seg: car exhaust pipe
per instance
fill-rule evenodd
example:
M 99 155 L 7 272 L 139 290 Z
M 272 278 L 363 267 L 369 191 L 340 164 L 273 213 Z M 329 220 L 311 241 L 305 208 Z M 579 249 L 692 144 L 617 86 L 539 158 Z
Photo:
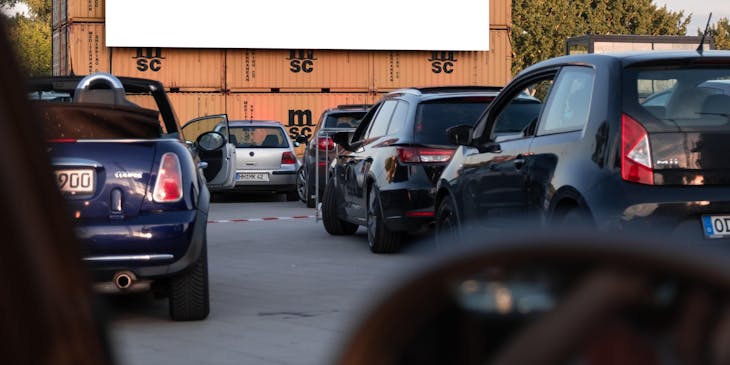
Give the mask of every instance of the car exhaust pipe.
M 134 283 L 136 279 L 135 275 L 131 272 L 125 271 L 115 273 L 113 278 L 113 282 L 117 289 L 122 290 L 130 288 Z

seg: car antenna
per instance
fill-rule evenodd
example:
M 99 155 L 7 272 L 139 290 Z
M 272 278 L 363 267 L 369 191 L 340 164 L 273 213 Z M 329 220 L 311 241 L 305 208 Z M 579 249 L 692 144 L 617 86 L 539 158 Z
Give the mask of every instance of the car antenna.
M 712 13 L 710 12 L 704 32 L 700 41 L 700 43 L 697 49 L 697 52 L 701 55 L 703 55 L 704 45 L 704 41 L 705 43 L 706 36 L 709 30 L 710 21 L 712 16 Z

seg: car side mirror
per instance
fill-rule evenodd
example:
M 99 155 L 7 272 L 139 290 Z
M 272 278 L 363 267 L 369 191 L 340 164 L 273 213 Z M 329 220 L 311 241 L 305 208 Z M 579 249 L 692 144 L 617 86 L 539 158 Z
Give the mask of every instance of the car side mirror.
M 447 129 L 447 134 L 449 142 L 455 145 L 467 145 L 471 144 L 471 136 L 473 131 L 473 127 L 469 125 L 456 125 L 458 126 L 451 127 Z
M 211 151 L 215 151 L 222 148 L 226 144 L 226 140 L 222 133 L 211 131 L 201 134 L 197 139 L 196 144 L 201 150 L 210 152 Z
M 295 136 L 295 143 L 300 143 L 300 144 L 309 142 L 308 141 L 308 137 L 306 135 L 302 134 Z
M 300 146 L 300 142 L 296 141 L 295 142 L 294 140 L 293 145 L 295 148 Z
M 352 135 L 352 132 L 348 132 L 346 131 L 344 132 L 338 132 L 333 135 L 333 140 L 336 144 L 340 146 L 346 150 L 351 151 L 350 144 L 350 139 Z

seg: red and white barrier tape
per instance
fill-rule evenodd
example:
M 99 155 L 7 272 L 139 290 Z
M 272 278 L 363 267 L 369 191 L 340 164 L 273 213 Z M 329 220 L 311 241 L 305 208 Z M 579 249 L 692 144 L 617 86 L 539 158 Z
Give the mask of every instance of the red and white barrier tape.
M 304 216 L 280 217 L 275 217 L 253 218 L 234 219 L 222 220 L 209 220 L 208 223 L 232 223 L 253 222 L 271 221 L 278 220 L 286 220 L 303 219 L 314 218 L 317 216 L 311 215 L 302 215 Z

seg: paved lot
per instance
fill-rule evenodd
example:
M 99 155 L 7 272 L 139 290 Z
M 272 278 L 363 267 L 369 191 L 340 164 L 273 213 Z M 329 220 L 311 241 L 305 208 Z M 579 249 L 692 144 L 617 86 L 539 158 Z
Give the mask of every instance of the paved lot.
M 211 314 L 207 320 L 200 322 L 171 322 L 167 316 L 167 300 L 154 300 L 150 295 L 109 298 L 113 345 L 120 364 L 323 364 L 329 361 L 364 310 L 390 285 L 421 264 L 426 256 L 412 243 L 401 253 L 393 255 L 374 255 L 369 252 L 363 228 L 353 237 L 334 237 L 327 234 L 321 224 L 313 218 L 284 220 L 245 221 L 250 218 L 308 216 L 316 213 L 299 202 L 287 202 L 277 197 L 258 197 L 236 195 L 226 197 L 212 206 L 210 220 L 242 220 L 223 223 L 210 223 L 208 235 L 211 295 Z

